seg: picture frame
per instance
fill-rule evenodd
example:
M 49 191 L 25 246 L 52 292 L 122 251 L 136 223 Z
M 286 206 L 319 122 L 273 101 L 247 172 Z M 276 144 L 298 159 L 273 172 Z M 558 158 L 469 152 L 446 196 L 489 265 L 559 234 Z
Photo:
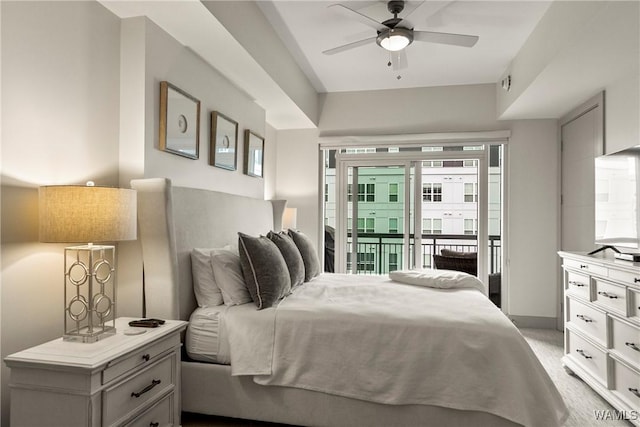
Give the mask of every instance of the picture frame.
M 236 170 L 237 156 L 238 123 L 232 119 L 217 111 L 211 112 L 211 129 L 209 159 L 210 165 L 229 170 Z
M 160 115 L 159 146 L 160 150 L 192 159 L 199 159 L 200 110 L 200 101 L 186 92 L 166 81 L 161 81 L 160 86 Z
M 264 157 L 264 138 L 256 133 L 246 128 L 244 136 L 244 148 L 245 154 L 244 171 L 248 176 L 257 177 L 263 177 Z

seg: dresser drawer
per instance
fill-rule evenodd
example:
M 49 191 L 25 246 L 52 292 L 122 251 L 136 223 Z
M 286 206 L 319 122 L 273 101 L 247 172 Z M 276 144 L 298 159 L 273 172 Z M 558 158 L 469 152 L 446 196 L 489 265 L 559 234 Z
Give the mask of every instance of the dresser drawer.
M 105 384 L 121 376 L 146 364 L 151 365 L 157 357 L 175 347 L 180 345 L 179 336 L 174 334 L 166 338 L 136 351 L 120 359 L 114 360 L 103 372 L 102 383 Z
M 595 280 L 595 286 L 596 290 L 595 297 L 595 302 L 609 310 L 616 312 L 626 317 L 627 308 L 626 287 L 624 286 L 600 280 Z
M 173 415 L 173 406 L 174 394 L 172 392 L 168 395 L 141 414 L 132 421 L 125 426 L 127 427 L 160 427 L 172 425 Z
M 640 328 L 619 320 L 611 316 L 612 332 L 612 347 L 619 355 L 640 370 Z
M 589 276 L 577 273 L 571 271 L 567 271 L 566 284 L 566 292 L 569 294 L 579 296 L 587 300 L 591 300 L 590 285 L 590 280 Z
M 128 418 L 143 405 L 153 399 L 175 388 L 175 374 L 176 354 L 172 353 L 133 376 L 103 391 L 103 425 L 108 426 L 119 424 L 124 419 Z
M 601 311 L 582 302 L 568 297 L 567 318 L 568 322 L 588 335 L 594 340 L 598 342 L 603 346 L 607 345 L 606 330 L 606 316 L 605 312 Z
M 607 277 L 608 273 L 608 269 L 605 267 L 599 265 L 591 264 L 587 262 L 580 261 L 568 259 L 564 259 L 563 264 L 566 267 L 571 268 L 583 271 L 592 274 L 601 275 L 599 276 Z
M 613 362 L 613 377 L 614 381 L 613 388 L 613 392 L 622 400 L 628 404 L 631 409 L 636 411 L 640 410 L 640 373 L 626 366 L 622 363 L 614 359 Z
M 640 273 L 635 273 L 627 271 L 610 269 L 609 276 L 611 279 L 619 281 L 631 285 L 640 286 Z
M 595 378 L 605 386 L 607 385 L 607 364 L 606 353 L 602 350 L 571 330 L 566 328 L 567 340 L 567 353 L 569 357 L 586 370 Z
M 629 310 L 628 313 L 628 317 L 637 322 L 640 322 L 640 291 L 633 290 L 629 290 L 629 301 L 628 306 Z

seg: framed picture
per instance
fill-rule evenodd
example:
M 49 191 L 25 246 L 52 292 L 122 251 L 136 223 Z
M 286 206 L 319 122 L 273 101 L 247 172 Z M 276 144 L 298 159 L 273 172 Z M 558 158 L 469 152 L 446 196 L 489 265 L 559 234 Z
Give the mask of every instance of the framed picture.
M 264 138 L 253 132 L 247 129 L 244 136 L 245 162 L 244 173 L 250 176 L 257 177 L 263 177 Z
M 211 128 L 210 151 L 209 163 L 214 166 L 230 170 L 236 170 L 237 152 L 238 123 L 226 116 L 216 111 L 211 113 Z
M 161 81 L 160 86 L 161 90 L 160 103 L 160 121 L 159 144 L 160 150 L 168 152 L 192 159 L 199 159 L 200 101 L 166 81 Z

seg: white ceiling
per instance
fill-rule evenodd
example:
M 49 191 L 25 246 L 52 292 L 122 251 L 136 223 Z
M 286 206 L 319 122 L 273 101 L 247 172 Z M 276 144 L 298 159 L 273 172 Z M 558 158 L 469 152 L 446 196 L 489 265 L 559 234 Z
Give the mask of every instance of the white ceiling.
M 380 47 L 373 41 L 367 45 L 333 55 L 324 55 L 322 51 L 344 44 L 376 36 L 376 30 L 341 13 L 328 6 L 339 3 L 381 22 L 392 17 L 385 1 L 318 0 L 306 1 L 277 1 L 265 0 L 258 3 L 263 11 L 315 88 L 319 92 L 354 91 L 488 83 L 496 83 L 550 5 L 548 1 L 439 1 L 429 0 L 421 7 L 422 1 L 406 1 L 405 10 L 398 16 L 402 18 L 420 6 L 408 19 L 416 30 L 457 33 L 480 36 L 477 44 L 471 48 L 422 42 L 414 42 L 406 48 L 407 68 L 397 71 L 386 65 L 390 59 L 389 53 Z

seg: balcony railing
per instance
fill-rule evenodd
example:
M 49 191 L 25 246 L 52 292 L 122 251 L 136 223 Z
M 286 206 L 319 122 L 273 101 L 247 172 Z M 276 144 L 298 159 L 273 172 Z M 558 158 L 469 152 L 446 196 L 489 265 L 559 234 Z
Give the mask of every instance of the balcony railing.
M 377 233 L 358 233 L 357 256 L 358 274 L 383 274 L 402 268 L 403 259 L 406 255 L 403 250 L 403 234 Z M 416 265 L 417 268 L 427 268 L 432 267 L 433 259 L 432 254 L 440 254 L 440 249 L 449 249 L 461 252 L 477 252 L 477 235 L 462 235 L 422 234 L 421 241 L 423 258 L 420 265 Z M 500 273 L 502 252 L 500 236 L 490 234 L 488 245 L 488 262 L 489 274 Z M 351 269 L 352 236 L 349 232 L 347 244 L 347 270 Z M 414 246 L 414 235 L 410 235 L 410 251 L 413 252 Z

